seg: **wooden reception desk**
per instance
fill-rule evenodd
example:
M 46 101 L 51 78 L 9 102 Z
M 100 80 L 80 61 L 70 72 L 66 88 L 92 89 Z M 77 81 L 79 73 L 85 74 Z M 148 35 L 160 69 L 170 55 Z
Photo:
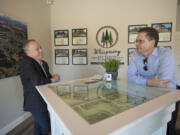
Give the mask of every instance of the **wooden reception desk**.
M 39 92 L 47 104 L 49 112 L 50 112 L 52 135 L 165 135 L 167 122 L 171 119 L 171 113 L 175 108 L 175 102 L 180 99 L 180 91 L 169 89 L 158 88 L 152 87 L 148 87 L 131 83 L 124 80 L 120 80 L 108 82 L 102 81 L 90 81 L 90 79 L 84 79 L 80 80 L 63 82 L 39 86 L 37 88 Z

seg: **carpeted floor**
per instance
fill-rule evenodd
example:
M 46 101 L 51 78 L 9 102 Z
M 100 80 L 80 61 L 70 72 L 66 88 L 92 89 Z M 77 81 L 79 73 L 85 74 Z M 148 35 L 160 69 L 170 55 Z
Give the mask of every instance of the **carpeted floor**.
M 32 116 L 30 117 L 26 120 L 11 131 L 6 135 L 33 135 L 34 125 L 34 120 Z

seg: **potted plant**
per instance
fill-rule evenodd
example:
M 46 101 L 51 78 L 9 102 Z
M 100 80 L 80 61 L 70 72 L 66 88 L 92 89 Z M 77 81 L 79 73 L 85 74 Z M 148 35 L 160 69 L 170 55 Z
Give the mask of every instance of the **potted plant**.
M 112 80 L 117 80 L 119 65 L 120 67 L 120 61 L 116 59 L 108 59 L 110 60 L 105 60 L 105 62 L 101 64 L 105 69 L 107 74 L 111 74 L 112 76 Z

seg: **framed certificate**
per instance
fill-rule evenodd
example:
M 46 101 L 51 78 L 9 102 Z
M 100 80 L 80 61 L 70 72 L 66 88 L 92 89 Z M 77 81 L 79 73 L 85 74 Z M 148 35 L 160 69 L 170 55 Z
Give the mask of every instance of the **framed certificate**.
M 147 24 L 143 24 L 141 25 L 129 25 L 128 28 L 128 43 L 135 43 L 136 38 L 138 34 L 139 29 L 142 28 L 149 26 Z
M 87 45 L 87 28 L 83 28 L 81 29 L 72 29 L 72 45 Z
M 54 33 L 54 38 L 55 46 L 68 46 L 69 44 L 69 31 L 67 30 L 55 30 Z
M 128 53 L 127 51 L 128 55 L 128 61 L 127 59 L 128 62 L 128 66 L 129 64 L 129 63 L 131 59 L 131 58 L 135 52 L 136 50 L 136 48 L 128 48 Z
M 72 64 L 75 65 L 87 65 L 88 64 L 87 53 L 87 49 L 72 49 Z
M 69 65 L 69 50 L 67 49 L 55 49 L 55 64 L 60 65 Z
M 166 48 L 172 49 L 172 47 L 170 46 L 162 46 Z
M 171 41 L 172 31 L 172 23 L 156 23 L 152 24 L 152 27 L 156 29 L 159 33 L 159 42 L 170 42 Z

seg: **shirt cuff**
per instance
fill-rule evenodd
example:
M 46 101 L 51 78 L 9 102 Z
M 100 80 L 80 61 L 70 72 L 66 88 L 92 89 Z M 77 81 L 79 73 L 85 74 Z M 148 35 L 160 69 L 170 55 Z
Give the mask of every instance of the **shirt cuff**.
M 56 81 L 53 79 L 51 79 L 51 83 L 55 83 Z
M 142 85 L 147 85 L 147 79 L 141 79 L 141 81 L 140 81 Z

